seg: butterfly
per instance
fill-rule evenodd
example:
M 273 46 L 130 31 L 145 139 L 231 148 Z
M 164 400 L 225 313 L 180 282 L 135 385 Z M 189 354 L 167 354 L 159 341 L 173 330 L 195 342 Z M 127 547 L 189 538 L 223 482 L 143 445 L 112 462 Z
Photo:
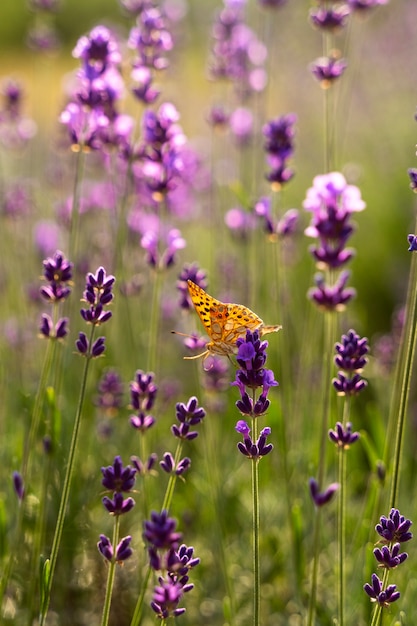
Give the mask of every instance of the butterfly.
M 253 312 L 242 304 L 224 303 L 207 294 L 203 289 L 189 279 L 187 283 L 190 296 L 197 313 L 211 340 L 206 345 L 206 350 L 201 354 L 184 358 L 191 359 L 202 357 L 207 358 L 211 353 L 229 357 L 238 351 L 236 344 L 237 339 L 246 337 L 246 330 L 253 331 L 257 330 L 261 337 L 266 334 L 279 331 L 282 327 L 278 325 L 267 325 Z

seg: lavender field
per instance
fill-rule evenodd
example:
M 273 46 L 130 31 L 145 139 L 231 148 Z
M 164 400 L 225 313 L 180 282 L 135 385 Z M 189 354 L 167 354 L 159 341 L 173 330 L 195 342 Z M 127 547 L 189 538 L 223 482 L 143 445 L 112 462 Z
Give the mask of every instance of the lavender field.
M 302 2 L 294 0 L 112 0 L 87 3 L 71 0 L 31 0 L 26 3 L 5 2 L 0 11 L 0 216 L 2 229 L 0 335 L 0 459 L 3 479 L 0 494 L 0 624 L 52 626 L 180 624 L 222 626 L 409 626 L 416 623 L 417 559 L 414 544 L 417 422 L 414 366 L 417 321 L 416 112 L 417 4 L 408 0 L 359 0 Z

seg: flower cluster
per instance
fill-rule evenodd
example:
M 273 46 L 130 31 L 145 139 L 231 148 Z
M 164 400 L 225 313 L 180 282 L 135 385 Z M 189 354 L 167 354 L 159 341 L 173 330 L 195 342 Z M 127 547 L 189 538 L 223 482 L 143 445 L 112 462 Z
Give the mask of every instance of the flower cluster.
M 173 40 L 167 26 L 167 20 L 161 8 L 157 7 L 154 3 L 148 2 L 146 6 L 142 5 L 137 13 L 136 25 L 131 29 L 128 40 L 128 46 L 135 51 L 136 55 L 131 73 L 131 77 L 135 84 L 132 91 L 137 99 L 147 105 L 153 103 L 158 97 L 160 93 L 153 85 L 153 71 L 165 69 L 168 65 L 168 61 L 165 55 L 173 48 Z
M 345 246 L 354 231 L 354 227 L 351 222 L 352 214 L 363 210 L 365 206 L 358 188 L 352 185 L 348 185 L 343 175 L 338 172 L 332 172 L 328 174 L 316 176 L 313 181 L 313 186 L 308 189 L 303 205 L 305 210 L 312 213 L 310 224 L 305 230 L 305 234 L 316 239 L 317 243 L 310 247 L 310 251 L 320 269 L 337 270 L 344 266 L 353 257 L 353 251 Z M 339 276 L 334 285 L 327 286 L 322 274 L 316 275 L 316 287 L 309 292 L 310 297 L 320 306 L 328 310 L 341 310 L 355 293 L 345 287 L 349 274 L 344 270 Z
M 95 403 L 106 415 L 112 416 L 117 414 L 122 405 L 123 395 L 123 384 L 117 371 L 111 369 L 106 371 L 105 371 L 100 380 L 98 386 L 98 394 Z
M 239 338 L 236 343 L 238 350 L 236 359 L 240 367 L 236 372 L 235 381 L 231 384 L 238 387 L 241 398 L 236 402 L 236 406 L 242 415 L 252 418 L 256 418 L 265 414 L 269 407 L 270 403 L 268 396 L 270 388 L 278 385 L 272 370 L 264 368 L 267 356 L 266 351 L 268 341 L 261 341 L 258 330 L 253 332 L 247 330 L 245 339 Z M 238 448 L 243 455 L 252 458 L 258 458 L 267 454 L 272 450 L 272 445 L 266 443 L 266 439 L 271 433 L 270 427 L 264 428 L 256 442 L 253 442 L 250 436 L 250 429 L 244 420 L 239 420 L 236 426 L 236 430 L 243 435 L 243 442 L 238 443 Z M 257 399 L 255 396 L 257 388 L 262 390 Z M 251 390 L 251 396 L 247 391 Z
M 40 288 L 40 295 L 44 300 L 57 306 L 68 298 L 71 292 L 71 284 L 73 264 L 66 259 L 61 251 L 56 251 L 54 255 L 43 261 L 43 278 L 48 283 Z M 63 339 L 68 333 L 68 318 L 64 317 L 58 319 L 55 323 L 50 315 L 43 313 L 41 319 L 40 331 L 41 336 L 52 339 Z
M 23 92 L 21 84 L 11 79 L 7 79 L 3 84 L 1 88 L 2 103 L 0 107 L 0 143 L 6 150 L 23 148 L 27 143 L 36 133 L 36 125 L 34 121 L 23 116 L 22 109 Z
M 351 11 L 347 4 L 338 2 L 330 2 L 325 5 L 320 4 L 316 7 L 310 10 L 310 20 L 313 26 L 324 33 L 331 33 L 335 36 L 346 27 L 348 18 Z M 323 89 L 329 88 L 337 78 L 343 74 L 347 66 L 346 61 L 341 56 L 339 49 L 334 48 L 325 55 L 316 59 L 311 65 L 311 71 L 313 75 L 319 82 Z
M 398 509 L 392 508 L 390 512 L 389 517 L 381 516 L 380 521 L 375 528 L 381 538 L 379 543 L 383 543 L 382 548 L 375 548 L 373 552 L 379 566 L 390 570 L 395 568 L 404 562 L 407 558 L 408 554 L 404 552 L 400 553 L 401 544 L 412 539 L 413 535 L 409 530 L 412 524 L 411 520 L 407 519 L 401 515 Z M 400 592 L 396 590 L 396 584 L 388 585 L 384 590 L 383 583 L 377 575 L 373 572 L 371 584 L 367 583 L 363 586 L 364 590 L 373 602 L 382 607 L 387 607 L 400 598 Z
M 204 408 L 198 406 L 198 399 L 193 396 L 188 400 L 187 404 L 181 403 L 176 403 L 176 415 L 177 423 L 172 425 L 171 431 L 174 436 L 181 441 L 190 441 L 198 437 L 198 432 L 193 428 L 201 423 L 206 414 Z M 169 452 L 165 452 L 160 463 L 161 468 L 168 474 L 174 474 L 178 476 L 183 475 L 189 468 L 191 464 L 191 460 L 188 456 L 178 460 Z
M 287 114 L 270 121 L 263 128 L 263 134 L 266 139 L 264 147 L 267 155 L 267 161 L 272 170 L 265 176 L 271 184 L 273 190 L 277 191 L 281 189 L 282 185 L 290 181 L 294 177 L 294 172 L 287 164 L 294 151 L 294 146 L 293 141 L 295 132 L 294 127 L 297 118 L 295 114 Z
M 361 377 L 361 373 L 368 360 L 366 356 L 369 350 L 368 341 L 366 337 L 362 338 L 351 328 L 346 335 L 342 335 L 341 342 L 335 344 L 336 355 L 334 360 L 336 365 L 339 369 L 337 377 L 333 379 L 333 385 L 339 395 L 352 395 L 360 393 L 367 385 L 367 381 Z
M 271 452 L 273 448 L 273 444 L 267 442 L 267 437 L 271 434 L 271 430 L 269 427 L 265 427 L 261 432 L 256 442 L 254 442 L 250 436 L 250 432 L 251 430 L 247 423 L 243 420 L 239 420 L 236 425 L 236 431 L 243 435 L 243 442 L 238 442 L 237 446 L 240 452 L 245 456 L 251 459 L 259 459 Z
M 74 57 L 80 59 L 81 67 L 77 74 L 77 79 L 69 102 L 60 117 L 60 121 L 67 127 L 71 142 L 74 150 L 85 149 L 102 149 L 105 145 L 114 146 L 122 151 L 126 150 L 129 144 L 134 122 L 131 117 L 118 112 L 117 103 L 123 95 L 124 85 L 119 68 L 121 61 L 121 54 L 115 37 L 107 27 L 99 25 L 93 28 L 89 34 L 80 38 L 72 53 Z
M 154 374 L 151 372 L 146 373 L 141 370 L 137 370 L 135 374 L 135 380 L 130 383 L 130 404 L 136 413 L 130 417 L 130 424 L 143 433 L 155 424 L 155 419 L 150 413 L 154 405 L 158 389 L 154 381 Z
M 27 36 L 27 44 L 30 49 L 41 52 L 45 52 L 57 49 L 60 44 L 58 32 L 50 16 L 59 11 L 62 0 L 29 0 L 28 4 L 31 11 L 35 14 L 33 22 L 29 29 Z
M 263 90 L 267 81 L 266 72 L 264 66 L 267 56 L 267 50 L 265 46 L 257 37 L 253 30 L 245 23 L 244 14 L 244 3 L 231 0 L 224 0 L 224 6 L 216 16 L 212 30 L 212 56 L 210 64 L 210 74 L 215 79 L 226 79 L 231 81 L 241 101 L 245 99 L 253 92 L 259 92 Z
M 150 521 L 145 519 L 143 537 L 147 545 L 150 564 L 153 570 L 160 572 L 157 585 L 154 589 L 151 607 L 160 619 L 166 619 L 170 617 L 176 617 L 184 613 L 186 609 L 178 606 L 184 594 L 192 590 L 194 585 L 189 582 L 188 571 L 199 564 L 199 559 L 195 557 L 193 548 L 180 543 L 182 536 L 176 529 L 177 522 L 174 518 L 170 518 L 167 511 L 163 510 L 160 514 L 152 511 Z
M 104 267 L 99 267 L 95 274 L 88 273 L 86 279 L 86 286 L 83 295 L 83 300 L 87 303 L 88 307 L 80 310 L 81 317 L 89 324 L 93 325 L 94 328 L 106 322 L 111 318 L 112 314 L 106 307 L 113 301 L 113 287 L 115 280 L 114 275 L 107 275 Z M 95 358 L 104 353 L 105 347 L 104 343 L 105 337 L 98 337 L 91 346 L 86 334 L 80 331 L 76 346 L 78 351 L 82 355 Z
M 120 456 L 116 456 L 111 466 L 101 468 L 103 476 L 102 483 L 105 488 L 113 494 L 111 498 L 108 495 L 103 497 L 102 502 L 107 511 L 114 516 L 119 516 L 127 513 L 134 507 L 135 502 L 131 496 L 124 498 L 123 493 L 132 491 L 135 483 L 135 479 L 136 469 L 128 465 L 124 467 Z M 114 548 L 109 538 L 102 534 L 97 545 L 99 551 L 109 562 L 123 562 L 132 555 L 132 549 L 130 548 L 131 536 L 126 536 Z

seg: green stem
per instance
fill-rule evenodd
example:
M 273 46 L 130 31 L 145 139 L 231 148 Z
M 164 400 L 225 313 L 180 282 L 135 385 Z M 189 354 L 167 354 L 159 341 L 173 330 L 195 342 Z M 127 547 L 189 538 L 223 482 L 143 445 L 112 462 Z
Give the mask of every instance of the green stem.
M 319 454 L 318 477 L 317 481 L 321 489 L 324 480 L 326 465 L 326 446 L 328 434 L 330 407 L 330 386 L 332 363 L 332 354 L 334 331 L 335 315 L 331 313 L 326 313 L 324 317 L 324 338 L 322 386 L 323 394 L 321 430 Z M 317 507 L 314 525 L 314 550 L 309 602 L 306 625 L 312 626 L 314 620 L 316 600 L 318 572 L 318 565 L 320 550 L 320 541 L 321 507 Z
M 73 194 L 73 199 L 71 213 L 71 227 L 70 231 L 69 254 L 69 258 L 76 258 L 78 250 L 79 223 L 80 221 L 80 207 L 81 183 L 83 175 L 85 159 L 85 153 L 82 145 L 80 145 L 76 160 Z
M 57 522 L 51 551 L 49 572 L 47 578 L 43 583 L 45 587 L 42 605 L 40 611 L 39 626 L 44 626 L 49 608 L 51 589 L 59 551 L 64 523 L 69 497 L 74 468 L 75 455 L 77 447 L 87 380 L 91 357 L 89 354 L 85 360 L 84 370 L 82 379 L 78 405 L 75 418 L 66 471 L 58 514 Z M 96 326 L 92 326 L 89 341 L 90 348 L 92 345 Z
M 417 285 L 415 281 L 412 287 L 412 293 L 409 301 L 410 307 L 406 312 L 406 332 L 404 336 L 406 341 L 405 352 L 404 370 L 399 401 L 393 467 L 393 471 L 391 480 L 390 503 L 389 508 L 395 508 L 398 497 L 401 458 L 405 421 L 408 404 L 415 350 L 416 345 L 417 325 Z M 412 260 L 411 275 L 415 276 L 417 260 L 417 256 L 413 253 Z
M 115 574 L 116 565 L 117 565 L 115 558 L 115 551 L 119 541 L 120 517 L 119 515 L 115 515 L 115 521 L 113 531 L 113 535 L 112 544 L 114 553 L 113 558 L 109 564 L 109 568 L 107 580 L 105 600 L 103 608 L 102 618 L 101 622 L 101 626 L 107 626 L 109 620 L 112 594 L 114 584 Z
M 137 601 L 130 625 L 131 626 L 138 626 L 141 620 L 144 600 L 151 573 L 151 569 L 149 564 L 143 581 L 142 588 Z M 161 509 L 168 511 L 171 505 L 175 486 L 178 476 L 174 473 L 170 475 L 163 502 Z M 175 467 L 181 458 L 183 444 L 181 440 L 178 443 L 174 458 Z
M 252 493 L 253 515 L 253 560 L 254 582 L 253 607 L 253 622 L 254 626 L 259 626 L 260 622 L 260 589 L 261 585 L 260 576 L 260 563 L 259 540 L 260 517 L 259 510 L 259 459 L 255 457 L 252 461 Z M 257 419 L 255 416 L 252 420 L 252 440 L 256 442 L 258 438 L 257 427 Z M 254 402 L 255 405 L 255 397 Z
M 338 470 L 339 494 L 337 515 L 338 517 L 338 552 L 339 556 L 338 563 L 338 605 L 339 617 L 338 626 L 344 626 L 345 582 L 345 564 L 346 542 L 346 521 L 345 517 L 346 505 L 346 451 L 343 447 L 339 449 Z M 350 396 L 345 396 L 343 424 L 345 427 L 349 419 L 350 409 Z
M 156 368 L 157 358 L 157 344 L 160 310 L 160 293 L 162 281 L 162 273 L 157 269 L 154 273 L 154 277 L 152 301 L 151 312 L 149 327 L 149 344 L 148 361 L 147 372 L 154 372 Z

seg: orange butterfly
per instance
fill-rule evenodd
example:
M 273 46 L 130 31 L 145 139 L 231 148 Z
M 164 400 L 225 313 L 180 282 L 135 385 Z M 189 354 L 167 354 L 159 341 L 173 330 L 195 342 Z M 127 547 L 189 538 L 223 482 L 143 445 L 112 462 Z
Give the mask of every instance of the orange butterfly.
M 210 354 L 216 354 L 229 357 L 237 352 L 236 342 L 238 338 L 245 338 L 247 330 L 253 331 L 257 330 L 261 337 L 266 334 L 279 331 L 282 327 L 278 325 L 265 325 L 259 317 L 249 309 L 240 304 L 223 303 L 209 295 L 200 287 L 188 279 L 188 288 L 191 299 L 198 314 L 209 336 L 211 341 L 206 344 L 206 350 L 198 355 L 184 358 L 193 359 L 203 356 L 205 358 Z

